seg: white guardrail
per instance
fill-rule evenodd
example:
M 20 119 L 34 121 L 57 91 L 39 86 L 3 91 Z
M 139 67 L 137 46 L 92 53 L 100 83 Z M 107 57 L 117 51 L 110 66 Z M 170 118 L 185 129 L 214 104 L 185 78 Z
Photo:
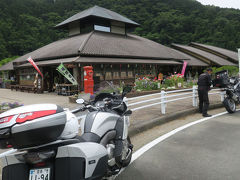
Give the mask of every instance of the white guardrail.
M 160 102 L 145 105 L 135 108 L 131 108 L 132 111 L 135 111 L 146 108 L 161 104 L 161 113 L 164 114 L 166 113 L 166 104 L 172 102 L 190 98 L 192 98 L 192 101 L 193 107 L 197 107 L 197 99 L 198 97 L 197 86 L 193 86 L 193 88 L 191 89 L 187 89 L 171 91 L 162 91 L 159 93 L 155 93 L 147 95 L 135 97 L 133 98 L 126 98 L 126 100 L 124 100 L 128 103 L 130 101 L 153 96 L 160 95 L 160 97 L 155 97 L 133 103 L 128 104 L 128 107 L 141 104 L 146 103 L 153 101 L 159 100 Z M 224 97 L 225 91 L 221 91 L 221 89 L 213 89 L 209 95 L 220 94 L 221 100 L 222 102 L 224 99 Z M 16 152 L 18 150 L 12 149 L 10 150 L 0 154 L 0 158 L 12 153 Z M 80 119 L 78 120 L 85 118 L 86 116 L 87 115 L 83 115 L 77 118 Z M 179 97 L 175 99 L 166 100 L 174 97 Z M 170 95 L 168 94 L 174 94 L 172 93 L 176 93 L 178 94 Z
M 158 100 L 161 102 L 158 102 L 141 106 L 136 108 L 133 108 L 130 110 L 134 111 L 142 109 L 161 104 L 161 112 L 162 114 L 166 114 L 166 104 L 172 102 L 181 100 L 186 99 L 192 98 L 192 101 L 193 107 L 197 107 L 197 101 L 198 95 L 197 86 L 193 86 L 193 88 L 191 89 L 187 89 L 171 91 L 161 91 L 160 93 L 156 93 L 132 98 L 128 98 L 127 101 L 128 102 L 132 100 L 137 100 L 143 98 L 159 95 L 161 96 L 159 97 L 155 97 L 145 100 L 139 101 L 134 103 L 130 103 L 129 102 L 128 107 L 145 103 L 149 103 L 149 102 Z M 220 89 L 212 89 L 210 94 L 208 95 L 220 94 L 221 100 L 222 101 L 224 100 L 224 96 L 225 92 Z M 166 100 L 174 97 L 179 97 L 175 99 Z M 168 94 L 174 94 L 172 93 L 176 93 L 178 94 L 170 95 Z

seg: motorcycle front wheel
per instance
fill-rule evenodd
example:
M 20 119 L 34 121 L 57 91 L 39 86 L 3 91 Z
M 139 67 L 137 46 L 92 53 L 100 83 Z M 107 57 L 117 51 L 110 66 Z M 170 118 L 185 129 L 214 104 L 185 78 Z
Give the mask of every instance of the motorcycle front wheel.
M 115 157 L 115 159 L 119 167 L 125 167 L 129 165 L 131 161 L 132 156 L 132 152 L 133 146 L 131 143 L 130 137 L 128 136 L 126 140 L 127 145 L 126 150 L 126 152 L 124 153 L 121 154 L 123 155 Z
M 223 102 L 224 106 L 229 113 L 234 113 L 236 110 L 236 105 L 235 101 L 231 98 L 225 98 Z
M 127 138 L 128 148 L 128 152 L 126 157 L 122 160 L 121 159 L 121 163 L 122 167 L 125 167 L 129 165 L 131 161 L 132 155 L 132 149 L 133 149 L 129 135 Z

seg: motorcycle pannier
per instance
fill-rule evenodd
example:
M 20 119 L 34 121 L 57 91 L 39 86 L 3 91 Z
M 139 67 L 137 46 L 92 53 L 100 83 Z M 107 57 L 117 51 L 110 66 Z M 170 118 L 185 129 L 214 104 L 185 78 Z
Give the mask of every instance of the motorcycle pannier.
M 19 107 L 5 112 L 0 115 L 0 148 L 2 149 L 9 148 L 13 148 L 17 149 L 30 147 L 48 143 L 57 140 L 60 136 L 65 126 L 66 120 L 66 114 L 61 107 L 54 104 L 34 104 L 36 105 L 31 105 Z

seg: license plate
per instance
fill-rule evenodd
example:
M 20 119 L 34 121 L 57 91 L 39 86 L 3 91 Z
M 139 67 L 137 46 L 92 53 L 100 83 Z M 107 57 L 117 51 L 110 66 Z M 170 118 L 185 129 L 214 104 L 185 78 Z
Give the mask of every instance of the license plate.
M 42 168 L 40 169 L 31 169 L 30 172 L 29 176 L 29 180 L 50 180 L 50 168 Z

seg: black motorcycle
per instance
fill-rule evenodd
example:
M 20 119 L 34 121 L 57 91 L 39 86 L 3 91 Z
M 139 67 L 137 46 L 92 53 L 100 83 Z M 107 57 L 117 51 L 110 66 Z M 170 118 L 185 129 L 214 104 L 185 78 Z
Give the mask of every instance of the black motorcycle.
M 224 99 L 223 104 L 226 109 L 229 113 L 234 113 L 236 110 L 236 105 L 240 104 L 240 82 L 238 78 L 236 77 L 229 77 L 228 75 L 228 71 L 224 70 L 216 73 L 216 77 L 213 81 L 213 85 L 216 87 L 222 88 L 226 93 Z

